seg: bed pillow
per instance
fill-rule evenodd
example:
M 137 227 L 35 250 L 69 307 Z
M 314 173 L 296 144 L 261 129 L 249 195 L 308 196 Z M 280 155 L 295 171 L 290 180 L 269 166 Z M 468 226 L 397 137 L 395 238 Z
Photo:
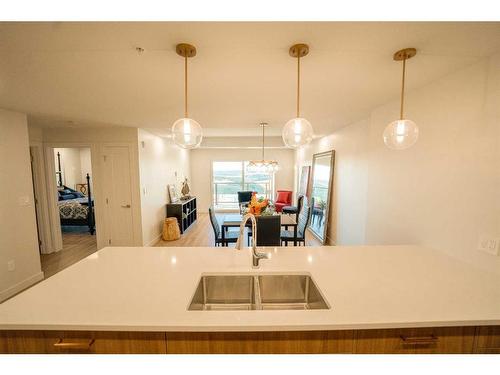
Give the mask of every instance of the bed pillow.
M 74 199 L 77 197 L 73 194 L 60 194 L 60 200 L 65 200 Z
M 85 195 L 82 193 L 78 191 L 76 191 L 72 193 L 76 198 L 85 198 Z

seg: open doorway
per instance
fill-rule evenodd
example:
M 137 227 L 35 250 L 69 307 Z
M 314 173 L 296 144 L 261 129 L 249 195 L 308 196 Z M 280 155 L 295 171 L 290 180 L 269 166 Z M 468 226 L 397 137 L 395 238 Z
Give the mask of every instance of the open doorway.
M 62 250 L 48 254 L 41 254 L 42 268 L 47 278 L 74 263 L 88 256 L 97 250 L 96 231 L 94 204 L 91 153 L 90 147 L 73 147 L 69 148 L 53 148 L 53 160 L 55 172 L 54 178 L 56 182 L 57 192 L 57 209 L 62 237 Z

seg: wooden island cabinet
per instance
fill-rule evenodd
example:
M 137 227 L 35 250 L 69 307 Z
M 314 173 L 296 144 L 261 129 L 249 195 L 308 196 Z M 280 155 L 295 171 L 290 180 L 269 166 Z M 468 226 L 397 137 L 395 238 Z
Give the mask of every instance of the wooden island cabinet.
M 475 345 L 475 352 L 485 354 L 500 354 L 500 326 L 483 326 L 477 328 L 477 331 Z
M 355 330 L 319 331 L 236 332 L 111 332 L 89 331 L 0 331 L 0 353 L 72 353 L 121 354 L 144 353 L 169 354 L 192 354 L 211 353 L 215 354 L 248 353 L 262 354 L 269 353 L 313 353 L 324 354 L 328 353 L 391 354 L 458 354 L 481 353 L 500 353 L 500 326 L 482 326 L 480 327 L 453 327 Z

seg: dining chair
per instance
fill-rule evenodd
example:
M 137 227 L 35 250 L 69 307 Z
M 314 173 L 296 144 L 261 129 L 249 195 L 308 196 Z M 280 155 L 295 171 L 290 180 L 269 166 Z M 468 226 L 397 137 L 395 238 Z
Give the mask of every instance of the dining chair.
M 257 234 L 257 246 L 281 246 L 281 215 L 270 215 L 266 216 L 256 216 Z M 250 238 L 252 235 L 251 229 L 248 232 L 248 241 L 250 245 Z
M 295 206 L 287 206 L 283 207 L 282 212 L 282 213 L 289 214 L 294 214 L 296 215 L 296 219 L 297 221 L 303 204 L 304 196 L 303 194 L 299 195 L 297 201 L 297 205 Z
M 312 211 L 312 224 L 314 227 L 314 223 L 317 222 L 318 227 L 321 227 L 323 222 L 324 212 L 324 211 L 322 208 L 318 207 L 314 207 Z
M 238 198 L 238 202 L 240 210 L 240 213 L 243 213 L 243 208 L 248 206 L 248 205 L 250 202 L 252 197 L 253 191 L 239 191 L 237 192 Z
M 236 243 L 239 233 L 234 231 L 226 231 L 224 241 L 222 238 L 222 234 L 221 229 L 214 211 L 213 207 L 209 207 L 209 215 L 214 234 L 214 245 L 219 247 L 219 245 L 227 247 L 228 243 Z
M 274 204 L 275 206 L 276 212 L 282 212 L 283 207 L 288 206 L 290 206 L 292 202 L 292 196 L 293 192 L 288 190 L 277 190 L 276 200 Z
M 309 204 L 306 197 L 304 197 L 302 209 L 300 213 L 298 218 L 297 231 L 297 241 L 300 247 L 300 243 L 305 247 L 305 233 L 311 219 L 311 215 L 312 211 L 311 207 L 313 207 L 314 203 L 314 198 L 311 199 L 311 203 Z M 288 242 L 294 242 L 294 234 L 293 230 L 281 230 L 281 241 L 285 243 L 285 246 L 288 246 Z

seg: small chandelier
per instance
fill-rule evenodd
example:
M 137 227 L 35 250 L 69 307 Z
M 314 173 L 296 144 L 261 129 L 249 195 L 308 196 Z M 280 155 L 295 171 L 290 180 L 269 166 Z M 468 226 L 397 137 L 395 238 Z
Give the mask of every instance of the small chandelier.
M 286 146 L 292 148 L 297 148 L 311 142 L 313 137 L 313 131 L 311 123 L 307 119 L 300 117 L 300 58 L 306 56 L 309 51 L 309 46 L 306 44 L 295 44 L 290 48 L 289 53 L 291 57 L 297 58 L 297 88 L 296 111 L 296 117 L 288 121 L 283 128 L 282 135 L 283 140 Z
M 201 143 L 202 139 L 202 129 L 198 122 L 188 117 L 188 90 L 187 86 L 188 76 L 187 64 L 188 58 L 194 57 L 196 54 L 196 48 L 192 45 L 184 43 L 176 45 L 176 53 L 184 58 L 184 105 L 184 117 L 177 120 L 172 126 L 172 133 L 173 141 L 179 146 L 186 149 L 190 149 L 198 147 Z
M 400 116 L 399 120 L 394 121 L 385 128 L 383 135 L 383 139 L 386 146 L 391 149 L 398 150 L 406 149 L 414 145 L 417 141 L 419 133 L 419 130 L 416 124 L 412 121 L 408 119 L 404 119 L 404 100 L 405 76 L 406 60 L 407 60 L 415 56 L 417 52 L 415 48 L 408 48 L 397 51 L 393 56 L 393 61 L 403 61 L 402 72 L 402 84 L 400 106 Z
M 251 160 L 247 167 L 247 171 L 252 172 L 268 172 L 275 173 L 279 168 L 278 162 L 274 160 L 265 160 L 265 128 L 269 125 L 264 122 L 259 124 L 262 129 L 262 160 Z

